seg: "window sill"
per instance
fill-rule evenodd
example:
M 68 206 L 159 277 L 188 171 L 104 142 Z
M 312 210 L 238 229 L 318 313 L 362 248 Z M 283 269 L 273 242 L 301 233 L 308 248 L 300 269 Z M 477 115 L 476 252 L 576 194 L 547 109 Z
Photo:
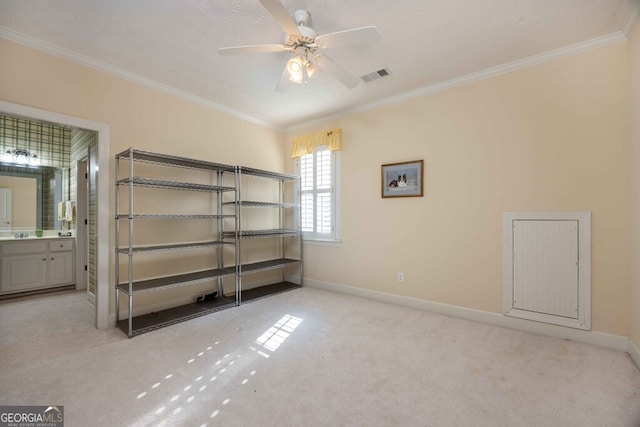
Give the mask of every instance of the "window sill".
M 334 247 L 341 246 L 342 241 L 341 240 L 319 239 L 307 238 L 303 238 L 303 244 L 306 245 L 330 246 Z

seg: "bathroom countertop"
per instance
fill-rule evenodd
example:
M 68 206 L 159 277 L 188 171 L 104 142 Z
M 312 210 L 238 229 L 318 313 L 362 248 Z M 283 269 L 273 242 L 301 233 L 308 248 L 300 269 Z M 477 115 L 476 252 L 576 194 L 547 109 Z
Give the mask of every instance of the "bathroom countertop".
M 47 235 L 40 237 L 35 236 L 30 234 L 28 238 L 17 238 L 14 236 L 0 236 L 0 242 L 11 241 L 26 241 L 41 240 L 45 240 L 64 239 L 75 238 L 75 236 L 65 236 L 51 235 Z

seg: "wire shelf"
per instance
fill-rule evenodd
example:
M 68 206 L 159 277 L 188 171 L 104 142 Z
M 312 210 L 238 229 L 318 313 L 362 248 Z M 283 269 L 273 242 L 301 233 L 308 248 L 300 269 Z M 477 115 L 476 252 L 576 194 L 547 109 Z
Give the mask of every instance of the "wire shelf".
M 245 176 L 251 176 L 272 179 L 288 181 L 299 180 L 299 176 L 262 170 L 242 166 L 238 166 L 237 171 L 240 175 Z
M 178 287 L 208 281 L 216 278 L 235 274 L 235 266 L 218 269 L 213 269 L 163 277 L 158 278 L 133 281 L 131 284 L 131 293 L 128 282 L 119 284 L 117 287 L 118 290 L 127 294 L 127 295 Z
M 161 188 L 185 190 L 215 192 L 235 191 L 234 187 L 190 183 L 174 181 L 169 181 L 138 177 L 134 177 L 132 178 L 124 178 L 117 181 L 119 185 L 132 183 L 135 186 Z
M 239 201 L 237 202 L 233 201 L 223 203 L 223 205 L 238 205 L 244 207 L 258 207 L 281 208 L 292 208 L 299 207 L 299 204 L 291 203 L 262 202 L 258 201 Z
M 301 231 L 297 230 L 289 229 L 272 229 L 268 230 L 243 230 L 238 233 L 238 238 L 244 239 L 245 238 L 259 238 L 280 237 L 301 236 Z M 235 232 L 224 232 L 224 237 L 235 237 Z
M 216 214 L 201 214 L 203 215 L 194 214 L 134 214 L 131 216 L 125 213 L 126 214 L 117 214 L 116 219 L 130 218 L 131 219 L 198 219 L 214 219 L 235 218 L 235 215 L 231 214 L 220 215 Z
M 192 169 L 209 171 L 235 172 L 235 166 L 198 160 L 182 157 L 156 153 L 140 150 L 130 148 L 116 155 L 116 159 L 132 159 L 139 162 Z
M 290 265 L 297 264 L 301 262 L 301 260 L 286 258 L 281 258 L 279 259 L 275 259 L 264 261 L 242 264 L 240 274 L 249 274 L 261 271 L 265 271 L 270 270 L 281 268 Z
M 193 303 L 143 315 L 132 318 L 132 327 L 129 331 L 128 322 L 128 318 L 117 321 L 117 326 L 130 337 L 133 337 L 141 334 L 186 321 L 212 313 L 236 306 L 235 298 L 222 296 L 211 301 L 207 301 L 200 303 Z
M 129 249 L 128 247 L 121 247 L 117 248 L 117 252 L 123 254 L 128 254 L 130 250 L 133 255 L 141 253 L 147 253 L 189 249 L 194 249 L 219 246 L 233 246 L 235 243 L 220 241 L 207 241 L 203 242 L 192 242 L 175 244 L 155 245 L 134 246 Z

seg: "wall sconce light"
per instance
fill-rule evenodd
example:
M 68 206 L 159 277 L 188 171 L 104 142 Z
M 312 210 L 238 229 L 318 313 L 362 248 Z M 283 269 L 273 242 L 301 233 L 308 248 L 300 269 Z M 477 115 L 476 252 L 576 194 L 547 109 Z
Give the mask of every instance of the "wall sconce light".
M 11 163 L 19 165 L 30 166 L 40 166 L 40 160 L 35 152 L 31 152 L 24 149 L 16 148 L 14 149 L 10 149 L 5 152 L 1 160 L 6 163 Z

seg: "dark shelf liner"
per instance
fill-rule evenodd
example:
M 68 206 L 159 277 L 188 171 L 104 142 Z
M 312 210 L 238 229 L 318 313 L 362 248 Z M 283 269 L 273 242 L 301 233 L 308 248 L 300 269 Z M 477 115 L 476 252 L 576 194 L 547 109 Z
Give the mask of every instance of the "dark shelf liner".
M 241 303 L 251 302 L 268 296 L 284 292 L 296 289 L 301 288 L 301 286 L 291 282 L 281 282 L 279 283 L 262 286 L 247 290 L 241 291 Z
M 194 242 L 174 244 L 160 245 L 138 246 L 132 247 L 132 253 L 135 254 L 149 252 L 154 252 L 187 249 L 193 249 L 214 246 L 234 245 L 230 242 L 216 241 L 207 241 L 205 242 Z M 128 247 L 120 247 L 116 251 L 123 254 L 128 254 Z
M 268 230 L 243 230 L 238 233 L 238 238 L 257 238 L 280 237 L 292 237 L 299 236 L 302 234 L 301 231 L 292 229 L 270 229 Z M 224 232 L 224 237 L 235 237 L 235 232 Z
M 269 270 L 279 268 L 288 265 L 298 263 L 300 262 L 300 260 L 285 258 L 279 258 L 281 259 L 276 259 L 258 262 L 249 263 L 241 265 L 241 275 L 253 273 L 255 272 Z
M 177 287 L 213 279 L 227 275 L 231 275 L 235 273 L 235 266 L 218 269 L 214 269 L 164 277 L 137 281 L 133 281 L 133 294 L 144 292 Z M 119 284 L 117 289 L 129 295 L 129 282 Z
M 199 303 L 193 303 L 148 314 L 135 317 L 132 320 L 132 328 L 131 337 L 202 316 L 236 306 L 235 296 L 230 297 L 226 296 L 222 296 L 212 300 Z M 263 286 L 241 292 L 241 302 L 249 302 L 258 300 L 268 296 L 300 288 L 302 286 L 289 282 L 283 282 L 274 284 Z M 128 335 L 128 317 L 118 321 L 117 326 L 121 330 Z
M 227 297 L 223 296 L 212 300 L 198 303 L 193 303 L 156 312 L 134 317 L 132 320 L 132 331 L 131 336 L 135 336 L 144 333 L 199 317 L 218 311 L 232 307 L 236 305 L 235 297 Z M 128 318 L 120 320 L 116 326 L 126 334 L 128 334 Z

